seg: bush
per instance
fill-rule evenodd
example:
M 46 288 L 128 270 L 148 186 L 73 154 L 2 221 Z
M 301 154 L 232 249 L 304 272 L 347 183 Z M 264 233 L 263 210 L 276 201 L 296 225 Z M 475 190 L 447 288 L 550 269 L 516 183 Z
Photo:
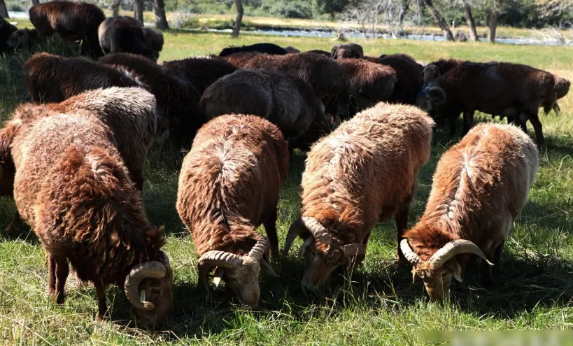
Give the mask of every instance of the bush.
M 286 18 L 294 18 L 307 19 L 312 18 L 312 5 L 310 1 L 298 0 L 288 0 L 277 2 L 273 0 L 265 0 L 262 5 L 262 10 L 266 12 L 272 16 L 278 16 Z

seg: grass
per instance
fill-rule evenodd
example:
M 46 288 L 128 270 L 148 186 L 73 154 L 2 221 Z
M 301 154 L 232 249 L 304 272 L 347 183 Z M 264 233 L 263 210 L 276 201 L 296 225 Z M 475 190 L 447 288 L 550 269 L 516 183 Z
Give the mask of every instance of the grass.
M 197 286 L 197 260 L 192 240 L 175 211 L 178 172 L 184 152 L 180 150 L 152 150 L 147 163 L 144 196 L 147 212 L 153 224 L 166 226 L 168 242 L 165 248 L 175 270 L 175 313 L 167 325 L 155 331 L 141 329 L 135 314 L 122 292 L 111 286 L 106 297 L 112 309 L 111 322 L 97 323 L 96 293 L 93 288 L 68 288 L 68 298 L 63 306 L 53 306 L 47 295 L 47 271 L 41 246 L 30 227 L 22 226 L 0 239 L 0 338 L 6 345 L 77 345 L 195 344 L 264 345 L 423 345 L 421 333 L 437 330 L 472 331 L 501 330 L 565 330 L 573 327 L 573 205 L 573 93 L 560 102 L 562 115 L 542 115 L 548 151 L 542 153 L 540 170 L 525 207 L 506 246 L 503 266 L 494 288 L 487 292 L 481 285 L 481 266 L 469 266 L 464 283 L 455 285 L 451 303 L 444 306 L 428 302 L 420 279 L 413 284 L 409 268 L 395 263 L 395 229 L 392 221 L 381 224 L 373 232 L 365 265 L 354 274 L 351 284 L 333 285 L 317 298 L 305 297 L 300 288 L 303 264 L 294 250 L 290 256 L 273 263 L 280 279 L 261 278 L 261 308 L 249 310 L 225 298 L 221 289 L 209 301 Z M 398 52 L 407 53 L 422 61 L 430 61 L 443 57 L 465 58 L 478 61 L 501 60 L 525 63 L 573 78 L 573 48 L 415 42 L 395 40 L 359 40 L 369 55 Z M 168 60 L 217 52 L 229 44 L 239 45 L 265 41 L 303 49 L 330 49 L 333 42 L 328 39 L 243 36 L 238 40 L 231 40 L 225 35 L 171 31 L 165 33 L 166 44 L 161 59 Z M 18 103 L 28 100 L 20 64 L 28 57 L 24 54 L 0 58 L 0 116 L 5 120 Z M 289 226 L 298 216 L 300 206 L 299 189 L 305 154 L 297 151 L 291 163 L 289 176 L 281 191 L 278 227 L 282 244 Z M 433 142 L 432 158 L 419 175 L 419 187 L 408 224 L 413 225 L 422 212 L 429 193 L 433 172 L 440 155 L 457 140 L 438 130 Z M 0 230 L 7 225 L 15 210 L 14 202 L 0 198 Z M 69 54 L 60 47 L 44 47 L 49 50 Z M 482 115 L 479 121 L 491 121 L 491 117 Z

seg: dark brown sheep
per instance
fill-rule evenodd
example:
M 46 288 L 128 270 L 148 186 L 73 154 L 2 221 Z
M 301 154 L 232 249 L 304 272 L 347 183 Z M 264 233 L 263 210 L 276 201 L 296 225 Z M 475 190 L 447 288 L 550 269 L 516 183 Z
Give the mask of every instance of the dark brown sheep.
M 462 63 L 468 61 L 457 59 L 441 59 L 426 65 L 423 70 L 423 84 L 426 85 L 434 81 L 447 72 L 458 65 Z
M 257 305 L 260 295 L 258 276 L 261 267 L 276 276 L 265 258 L 269 246 L 267 238 L 258 236 L 256 229 L 262 223 L 270 240 L 271 255 L 276 257 L 278 249 L 276 225 L 280 185 L 286 179 L 288 164 L 287 144 L 276 126 L 259 117 L 251 115 L 225 115 L 212 120 L 200 129 L 195 139 L 191 150 L 184 159 L 179 179 L 177 209 L 181 218 L 192 234 L 196 250 L 199 256 L 199 286 L 209 291 L 207 277 L 210 271 L 216 267 L 217 284 L 221 277 L 241 300 L 248 305 Z
M 150 47 L 153 52 L 154 56 L 154 61 L 158 60 L 164 45 L 164 39 L 163 35 L 160 31 L 150 28 L 143 27 L 143 33 L 145 40 Z
M 504 241 L 508 238 L 514 223 L 527 200 L 529 190 L 534 180 L 538 166 L 538 152 L 530 138 L 516 127 L 508 125 L 480 124 L 466 135 L 461 142 L 449 149 L 440 159 L 433 180 L 433 184 L 426 210 L 417 225 L 405 233 L 400 245 L 405 257 L 414 267 L 413 273 L 423 279 L 428 293 L 432 299 L 440 299 L 448 296 L 452 277 L 461 282 L 466 262 L 472 254 L 478 255 L 486 261 L 486 284 L 491 285 L 493 281 L 492 269 L 487 263 L 491 262 L 499 268 Z
M 275 44 L 269 43 L 258 43 L 252 45 L 237 47 L 232 46 L 223 49 L 219 54 L 220 57 L 232 55 L 237 53 L 250 52 L 255 52 L 268 54 L 273 55 L 283 55 L 289 53 L 285 49 Z
M 10 50 L 13 46 L 9 45 L 8 41 L 12 35 L 12 34 L 18 30 L 15 26 L 6 21 L 3 17 L 0 17 L 0 54 L 4 53 Z
M 360 59 L 364 57 L 363 47 L 358 44 L 354 43 L 348 43 L 346 44 L 338 44 L 332 47 L 331 52 L 331 58 L 336 59 L 348 59 L 353 58 Z
M 330 58 L 332 54 L 326 51 L 320 50 L 311 50 L 304 53 L 314 54 L 317 54 L 326 57 Z
M 228 62 L 206 57 L 208 58 L 189 58 L 181 60 L 164 62 L 162 66 L 163 70 L 167 73 L 181 78 L 192 84 L 197 89 L 200 94 L 203 94 L 206 89 L 220 78 L 236 71 L 238 68 Z
M 113 133 L 95 116 L 76 115 L 72 113 L 40 116 L 36 121 L 25 123 L 18 119 L 8 123 L 6 127 L 12 127 L 13 138 L 11 152 L 16 168 L 14 187 L 14 197 L 20 215 L 34 230 L 47 253 L 49 272 L 49 293 L 57 304 L 64 303 L 64 286 L 69 273 L 68 260 L 80 280 L 93 282 L 98 295 L 98 316 L 101 320 L 107 311 L 104 288 L 110 284 L 115 284 L 125 290 L 128 299 L 135 308 L 144 323 L 153 323 L 170 315 L 173 306 L 172 285 L 173 276 L 167 256 L 160 250 L 164 243 L 162 231 L 151 226 L 145 215 L 141 196 L 129 178 L 127 170 L 117 151 Z M 140 300 L 145 291 L 145 301 Z
M 32 101 L 36 103 L 56 103 L 61 102 L 68 98 L 88 90 L 107 88 L 114 86 L 121 87 L 131 87 L 140 85 L 133 77 L 124 71 L 120 71 L 110 67 L 97 64 L 89 60 L 78 58 L 66 58 L 53 55 L 46 53 L 38 53 L 27 60 L 24 67 L 26 75 L 26 82 Z
M 336 267 L 348 263 L 360 263 L 364 258 L 370 233 L 377 223 L 385 221 L 395 215 L 398 242 L 406 229 L 409 210 L 416 188 L 419 169 L 429 160 L 433 121 L 427 114 L 413 106 L 380 103 L 374 107 L 362 112 L 340 126 L 332 133 L 313 145 L 308 155 L 302 181 L 302 199 L 301 218 L 292 225 L 287 236 L 285 247 L 286 254 L 298 235 L 306 239 L 301 249 L 306 258 L 306 269 L 302 282 L 302 288 L 314 290 L 325 281 Z
M 396 72 L 397 78 L 397 82 L 395 86 L 394 93 L 390 98 L 388 102 L 396 103 L 400 103 L 413 105 L 416 104 L 416 98 L 418 94 L 422 89 L 423 81 L 422 66 L 415 61 L 412 57 L 404 54 L 394 54 L 392 55 L 386 55 L 382 58 L 377 58 L 365 57 L 366 60 L 388 66 L 392 67 Z
M 99 64 L 111 66 L 122 71 L 126 71 L 133 75 L 143 86 L 147 90 L 155 96 L 157 101 L 157 110 L 159 117 L 158 125 L 160 129 L 169 130 L 169 137 L 177 143 L 189 144 L 197 131 L 203 123 L 204 119 L 198 103 L 201 96 L 197 90 L 190 84 L 177 77 L 171 75 L 164 72 L 159 65 L 141 56 L 124 53 L 106 55 L 99 60 Z
M 118 16 L 108 18 L 101 23 L 98 30 L 99 43 L 104 54 L 127 53 L 131 53 L 144 56 L 156 62 L 158 56 L 156 57 L 153 50 L 146 40 L 144 36 L 143 28 L 140 22 L 134 18 Z
M 240 70 L 221 78 L 204 91 L 200 104 L 207 119 L 212 119 L 218 116 L 228 114 L 250 114 L 259 116 L 268 120 L 277 126 L 290 141 L 302 136 L 315 121 L 320 121 L 325 128 L 329 129 L 331 124 L 325 116 L 323 103 L 316 98 L 310 85 L 297 76 L 287 75 L 260 70 Z
M 86 44 L 82 46 L 82 52 L 97 57 L 101 56 L 102 52 L 99 46 L 98 33 L 98 26 L 105 20 L 105 16 L 100 8 L 93 4 L 80 2 L 60 1 L 53 1 L 32 6 L 29 11 L 30 20 L 39 33 L 41 37 L 56 37 L 68 41 L 73 41 L 84 40 Z
M 555 104 L 555 78 L 551 73 L 533 68 L 529 66 L 502 62 L 478 63 L 464 62 L 453 68 L 424 89 L 418 97 L 417 104 L 428 112 L 434 112 L 436 117 L 451 120 L 451 131 L 455 133 L 455 121 L 460 113 L 464 113 L 464 135 L 473 125 L 473 115 L 476 110 L 493 115 L 507 116 L 524 126 L 527 120 L 531 121 L 537 138 L 537 143 L 541 148 L 544 144 L 544 140 L 541 123 L 538 116 L 538 109 L 543 106 L 545 112 L 549 112 Z M 445 93 L 446 97 L 445 104 L 439 107 L 434 102 L 445 103 L 437 98 L 430 99 L 429 95 L 437 91 Z
M 13 49 L 17 49 L 23 47 L 27 49 L 42 42 L 41 41 L 38 31 L 35 29 L 31 29 L 23 28 L 25 29 L 20 29 L 13 32 L 6 43 L 9 47 Z

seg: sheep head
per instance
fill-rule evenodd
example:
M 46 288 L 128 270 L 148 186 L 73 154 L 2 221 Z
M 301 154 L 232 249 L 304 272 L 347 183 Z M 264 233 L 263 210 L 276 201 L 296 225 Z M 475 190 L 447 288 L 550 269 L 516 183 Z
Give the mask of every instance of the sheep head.
M 461 283 L 461 267 L 455 256 L 461 254 L 474 254 L 479 256 L 490 265 L 493 265 L 486 257 L 479 247 L 471 241 L 461 239 L 450 241 L 437 251 L 426 261 L 422 260 L 411 248 L 408 239 L 403 239 L 400 244 L 400 247 L 404 256 L 413 267 L 413 275 L 421 277 L 423 279 L 427 292 L 432 300 L 440 300 L 449 295 L 452 276 Z
M 439 69 L 437 65 L 431 64 L 427 64 L 423 69 L 423 85 L 426 85 L 430 83 L 435 81 L 436 79 L 440 77 L 441 74 Z
M 364 256 L 365 252 L 365 247 L 362 243 L 340 244 L 335 241 L 325 227 L 320 224 L 316 219 L 309 217 L 302 217 L 292 225 L 287 236 L 285 247 L 285 254 L 287 254 L 296 238 L 303 232 L 310 232 L 311 236 L 307 237 L 301 248 L 301 252 L 304 256 L 306 265 L 305 273 L 302 280 L 302 287 L 304 291 L 316 291 L 327 279 L 335 268 L 341 265 L 352 263 L 353 258 L 357 256 Z
M 555 76 L 555 81 L 556 79 L 554 90 L 555 88 L 556 98 L 557 100 L 562 98 L 567 95 L 568 92 L 570 88 L 570 81 L 567 79 L 557 76 Z
M 437 109 L 446 103 L 447 96 L 444 90 L 441 88 L 432 84 L 430 84 L 423 89 L 418 95 L 416 99 L 416 106 L 421 109 L 429 113 Z
M 129 274 L 126 278 L 124 286 L 126 295 L 131 304 L 134 306 L 140 318 L 145 325 L 152 325 L 159 321 L 163 320 L 172 313 L 173 305 L 173 295 L 172 291 L 173 281 L 173 273 L 167 255 L 161 250 L 161 259 L 158 261 L 147 261 L 133 267 Z
M 221 251 L 209 251 L 202 255 L 199 261 L 199 281 L 208 292 L 209 289 L 207 277 L 210 271 L 216 267 L 214 281 L 217 286 L 222 278 L 228 287 L 238 296 L 243 303 L 250 306 L 257 306 L 260 296 L 260 289 L 258 279 L 261 267 L 269 274 L 273 276 L 277 276 L 264 257 L 268 250 L 269 246 L 268 241 L 266 237 L 261 237 L 246 256 L 239 256 L 232 253 Z

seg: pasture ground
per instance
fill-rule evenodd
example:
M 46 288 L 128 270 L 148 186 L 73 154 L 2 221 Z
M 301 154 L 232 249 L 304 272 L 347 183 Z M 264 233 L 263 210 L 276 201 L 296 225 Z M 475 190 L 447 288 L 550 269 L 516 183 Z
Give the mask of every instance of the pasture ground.
M 480 263 L 467 268 L 464 284 L 455 284 L 451 302 L 445 306 L 428 302 L 420 278 L 413 285 L 410 267 L 395 262 L 396 241 L 394 221 L 388 221 L 373 230 L 365 265 L 357 270 L 351 280 L 325 292 L 319 297 L 305 297 L 299 287 L 304 263 L 296 256 L 298 243 L 288 258 L 281 258 L 273 264 L 280 278 L 261 277 L 261 307 L 253 311 L 225 299 L 223 290 L 219 289 L 210 301 L 197 286 L 197 258 L 190 235 L 180 221 L 175 209 L 178 173 L 185 151 L 177 148 L 159 150 L 154 148 L 148 158 L 144 196 L 148 216 L 154 225 L 165 225 L 168 239 L 165 249 L 175 270 L 175 312 L 169 323 L 153 332 L 140 329 L 135 313 L 121 291 L 114 287 L 108 288 L 107 297 L 112 310 L 111 321 L 98 324 L 95 288 L 76 289 L 69 284 L 67 302 L 62 306 L 53 305 L 47 295 L 47 271 L 44 261 L 44 253 L 33 231 L 26 225 L 0 237 L 0 344 L 15 345 L 133 345 L 137 344 L 322 345 L 424 345 L 419 333 L 437 330 L 550 330 L 570 329 L 573 324 L 573 92 L 560 102 L 562 114 L 541 115 L 548 149 L 542 153 L 539 172 L 525 207 L 506 246 L 503 265 L 494 287 L 488 291 L 481 286 L 482 268 Z M 426 62 L 451 57 L 482 61 L 499 60 L 528 64 L 573 79 L 573 48 L 416 42 L 395 40 L 358 40 L 368 55 L 401 52 Z M 188 33 L 172 31 L 165 33 L 166 44 L 161 59 L 168 60 L 219 52 L 224 46 L 249 44 L 263 41 L 295 46 L 302 50 L 329 49 L 335 42 L 328 39 L 241 36 L 240 40 L 232 40 L 225 35 Z M 4 121 L 19 103 L 28 100 L 21 67 L 28 54 L 0 58 L 0 116 Z M 282 188 L 278 224 L 281 246 L 289 226 L 299 215 L 299 186 L 306 153 L 296 152 L 290 167 L 289 177 Z M 429 192 L 434 169 L 441 154 L 459 139 L 438 130 L 433 141 L 432 158 L 419 175 L 419 187 L 408 224 L 412 226 L 423 211 Z M 0 199 L 0 230 L 7 226 L 15 211 L 14 203 L 8 199 Z M 53 44 L 48 44 L 51 51 L 69 53 Z M 492 121 L 490 116 L 480 115 L 478 121 Z

